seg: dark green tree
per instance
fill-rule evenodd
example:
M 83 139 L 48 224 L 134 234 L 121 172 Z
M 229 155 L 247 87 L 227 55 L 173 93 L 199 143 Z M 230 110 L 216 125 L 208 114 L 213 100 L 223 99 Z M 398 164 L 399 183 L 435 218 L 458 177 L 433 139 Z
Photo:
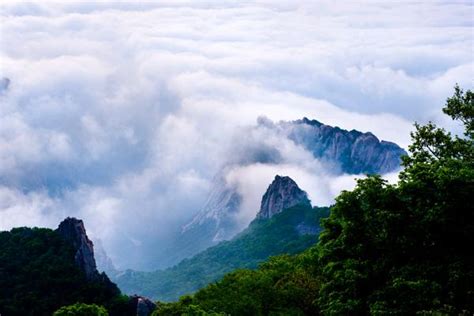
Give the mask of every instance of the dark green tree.
M 93 304 L 89 304 L 91 305 L 81 303 L 77 303 L 69 306 L 65 306 L 54 312 L 53 316 L 107 316 L 109 315 L 107 311 L 104 307 Z
M 403 158 L 403 169 L 397 184 L 389 184 L 379 176 L 371 176 L 358 182 L 355 190 L 342 192 L 337 198 L 330 215 L 323 223 L 324 229 L 317 244 L 299 255 L 274 257 L 255 270 L 241 270 L 228 274 L 220 281 L 200 290 L 192 297 L 186 297 L 177 303 L 171 303 L 166 306 L 176 311 L 193 306 L 208 312 L 214 311 L 234 315 L 466 315 L 474 315 L 474 256 L 471 249 L 474 242 L 474 126 L 473 122 L 474 112 L 473 93 L 469 90 L 465 92 L 456 85 L 453 97 L 449 98 L 443 111 L 464 127 L 464 135 L 453 135 L 431 123 L 424 125 L 415 124 L 409 156 Z
M 75 252 L 72 246 L 55 231 L 44 228 L 31 228 L 21 227 L 8 231 L 0 232 L 0 314 L 9 316 L 22 315 L 50 315 L 61 307 L 66 306 L 79 302 L 106 306 L 111 315 L 132 315 L 129 299 L 121 295 L 119 290 L 103 273 L 94 280 L 88 280 L 82 270 L 77 267 L 74 258 Z
M 474 167 L 473 116 L 474 112 L 473 95 L 471 91 L 464 92 L 456 85 L 454 96 L 448 99 L 444 112 L 464 125 L 464 136 L 454 136 L 431 123 L 424 125 L 415 125 L 416 130 L 412 134 L 412 143 L 409 147 L 410 155 L 403 159 L 403 168 L 398 185 L 390 185 L 376 175 L 360 181 L 353 192 L 344 192 L 338 197 L 329 217 L 324 224 L 325 229 L 320 238 L 320 261 L 323 281 L 318 302 L 323 313 L 329 315 L 349 314 L 354 315 L 410 315 L 418 313 L 472 313 L 474 309 L 474 257 L 470 248 L 474 241 Z

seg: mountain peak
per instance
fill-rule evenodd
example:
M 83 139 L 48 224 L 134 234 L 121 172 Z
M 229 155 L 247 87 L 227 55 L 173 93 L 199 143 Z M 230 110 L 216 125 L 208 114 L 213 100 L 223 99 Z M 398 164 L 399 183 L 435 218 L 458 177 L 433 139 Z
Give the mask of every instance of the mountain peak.
M 83 221 L 72 217 L 68 217 L 61 222 L 56 231 L 65 239 L 71 243 L 76 251 L 75 256 L 75 262 L 84 272 L 89 280 L 94 279 L 99 275 L 96 266 L 92 241 L 87 236 Z
M 297 144 L 301 145 L 311 152 L 315 158 L 323 161 L 335 163 L 340 172 L 352 174 L 381 174 L 400 169 L 401 157 L 407 153 L 396 144 L 385 141 L 380 141 L 372 132 L 362 132 L 355 130 L 348 131 L 339 127 L 326 125 L 316 120 L 311 120 L 305 117 L 301 120 L 297 120 L 289 123 L 285 122 L 280 124 L 289 131 L 288 137 Z
M 305 124 L 313 126 L 315 126 L 319 127 L 323 125 L 322 123 L 314 119 L 310 119 L 306 117 L 303 117 L 303 119 L 295 121 L 298 124 Z
M 268 188 L 262 199 L 260 211 L 257 215 L 257 218 L 261 218 L 268 219 L 286 209 L 299 204 L 306 204 L 310 205 L 310 200 L 309 200 L 306 192 L 300 189 L 294 180 L 287 176 L 276 175 L 275 178 Z

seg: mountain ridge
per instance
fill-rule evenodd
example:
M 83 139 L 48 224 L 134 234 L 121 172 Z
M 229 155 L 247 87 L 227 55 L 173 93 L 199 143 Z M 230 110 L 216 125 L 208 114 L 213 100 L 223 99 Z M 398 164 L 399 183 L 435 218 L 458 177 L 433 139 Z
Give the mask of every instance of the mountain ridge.
M 295 254 L 303 251 L 317 242 L 317 236 L 321 229 L 319 219 L 329 216 L 329 208 L 313 208 L 307 204 L 299 204 L 274 215 L 270 218 L 257 218 L 243 231 L 229 241 L 224 241 L 201 252 L 190 258 L 185 259 L 175 266 L 162 270 L 151 272 L 143 272 L 131 270 L 127 270 L 111 277 L 126 294 L 138 293 L 162 301 L 173 301 L 186 294 L 190 294 L 210 283 L 218 280 L 227 273 L 236 269 L 247 268 L 253 269 L 270 256 L 285 254 Z
M 371 174 L 393 172 L 400 168 L 401 156 L 406 155 L 406 151 L 395 143 L 379 139 L 372 132 L 361 132 L 354 129 L 349 131 L 339 127 L 335 127 L 304 117 L 303 119 L 292 121 L 282 121 L 274 123 L 267 119 L 259 118 L 257 128 L 263 127 L 271 129 L 283 137 L 287 138 L 311 153 L 313 157 L 320 160 L 328 166 L 328 172 L 337 175 L 344 173 L 353 174 L 367 173 Z M 232 166 L 225 166 L 215 177 L 206 202 L 176 236 L 173 244 L 162 257 L 161 262 L 168 266 L 177 263 L 180 259 L 187 258 L 223 240 L 228 240 L 237 234 L 242 228 L 234 221 L 234 215 L 240 211 L 242 198 L 236 185 L 226 181 L 226 173 Z M 271 159 L 266 157 L 264 163 L 272 163 Z M 261 162 L 252 160 L 245 163 Z
M 230 240 L 221 242 L 169 268 L 152 272 L 144 272 L 128 270 L 112 274 L 113 279 L 125 293 L 140 293 L 164 301 L 176 300 L 182 295 L 191 293 L 208 284 L 217 280 L 226 273 L 238 268 L 255 268 L 270 256 L 284 254 L 293 254 L 303 251 L 315 243 L 320 230 L 319 220 L 329 214 L 329 208 L 313 208 L 306 194 L 290 177 L 277 175 L 274 179 L 261 199 L 261 209 L 249 226 Z

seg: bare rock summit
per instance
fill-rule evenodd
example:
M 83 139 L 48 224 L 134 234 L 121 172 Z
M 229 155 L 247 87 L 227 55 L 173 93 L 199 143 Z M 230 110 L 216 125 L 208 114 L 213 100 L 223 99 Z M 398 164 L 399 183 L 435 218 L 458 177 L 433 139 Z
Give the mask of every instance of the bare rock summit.
M 88 280 L 96 279 L 99 275 L 96 265 L 94 254 L 93 243 L 88 237 L 82 220 L 69 217 L 62 221 L 56 231 L 65 239 L 71 243 L 76 251 L 75 256 L 75 262 L 85 274 Z
M 301 204 L 305 204 L 310 205 L 310 200 L 309 200 L 306 192 L 300 189 L 294 180 L 287 176 L 279 176 L 278 174 L 268 188 L 262 199 L 259 213 L 257 214 L 257 218 L 262 219 L 267 219 L 281 212 L 285 209 Z

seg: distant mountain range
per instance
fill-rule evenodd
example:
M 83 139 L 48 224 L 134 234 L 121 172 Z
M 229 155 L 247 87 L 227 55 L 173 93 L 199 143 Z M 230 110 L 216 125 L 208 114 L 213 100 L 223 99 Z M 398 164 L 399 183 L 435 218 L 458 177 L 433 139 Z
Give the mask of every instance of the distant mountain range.
M 383 174 L 400 169 L 401 156 L 406 155 L 406 151 L 394 143 L 380 140 L 370 132 L 350 131 L 324 124 L 316 120 L 304 119 L 293 121 L 283 121 L 276 123 L 263 119 L 259 121 L 258 127 L 264 127 L 272 130 L 282 137 L 289 139 L 309 152 L 317 159 L 327 166 L 327 172 L 333 174 Z M 226 171 L 233 166 L 226 166 L 214 178 L 213 184 L 206 202 L 198 213 L 183 228 L 181 232 L 176 234 L 174 241 L 156 260 L 159 267 L 165 267 L 175 264 L 184 258 L 189 257 L 223 240 L 228 240 L 240 232 L 243 228 L 235 219 L 242 205 L 242 198 L 235 185 L 228 183 L 225 179 Z M 255 157 L 246 157 L 244 164 L 258 163 L 278 163 L 277 159 L 278 155 L 255 155 Z
M 258 264 L 266 260 L 269 256 L 283 254 L 293 254 L 301 252 L 316 243 L 320 229 L 319 222 L 321 218 L 328 216 L 329 208 L 312 208 L 306 192 L 302 191 L 292 179 L 288 177 L 276 176 L 263 197 L 260 209 L 254 221 L 242 232 L 229 241 L 222 241 L 218 245 L 211 247 L 189 259 L 184 260 L 174 267 L 153 272 L 141 272 L 130 270 L 113 275 L 113 279 L 125 293 L 138 293 L 162 301 L 173 301 L 185 294 L 191 293 L 222 277 L 228 272 L 241 268 L 256 268 Z

